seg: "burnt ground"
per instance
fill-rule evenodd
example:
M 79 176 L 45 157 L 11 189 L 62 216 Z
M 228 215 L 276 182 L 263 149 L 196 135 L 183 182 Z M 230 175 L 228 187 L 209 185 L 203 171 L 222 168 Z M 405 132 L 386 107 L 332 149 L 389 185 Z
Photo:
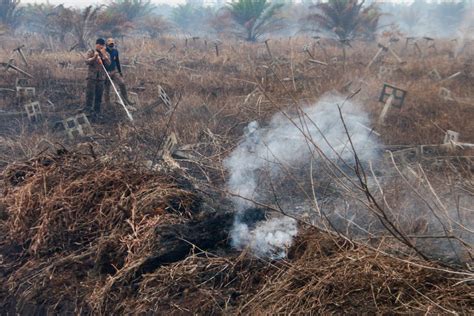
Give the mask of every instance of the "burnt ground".
M 77 114 L 83 103 L 82 61 L 67 52 L 61 59 L 71 59 L 70 63 L 58 63 L 55 56 L 30 56 L 43 63 L 33 63 L 31 71 L 36 78 L 29 83 L 37 89 L 37 98 L 43 105 L 44 119 L 32 124 L 22 111 L 21 103 L 12 92 L 2 93 L 0 119 L 0 166 L 1 170 L 0 229 L 0 310 L 5 314 L 39 315 L 46 314 L 187 314 L 359 313 L 449 313 L 470 314 L 474 310 L 471 283 L 472 273 L 458 266 L 448 266 L 442 262 L 426 261 L 393 240 L 376 239 L 363 244 L 301 222 L 299 235 L 283 261 L 260 258 L 246 250 L 238 251 L 231 247 L 229 235 L 235 216 L 232 204 L 223 191 L 227 176 L 221 162 L 235 148 L 249 120 L 267 121 L 279 109 L 255 89 L 255 81 L 262 82 L 262 88 L 280 107 L 292 106 L 290 91 L 306 102 L 314 101 L 325 92 L 342 87 L 348 76 L 337 63 L 329 68 L 313 68 L 300 55 L 293 70 L 284 46 L 275 48 L 276 62 L 264 57 L 250 59 L 231 53 L 216 57 L 200 51 L 178 52 L 147 68 L 136 65 L 127 73 L 130 90 L 139 94 L 140 102 L 134 124 L 130 124 L 118 104 L 104 108 L 104 119 L 92 122 L 93 134 L 71 139 L 55 126 L 58 121 Z M 437 142 L 442 136 L 438 128 L 453 129 L 465 125 L 462 140 L 469 141 L 472 130 L 464 121 L 472 115 L 470 107 L 436 100 L 436 87 L 429 86 L 423 69 L 416 61 L 411 61 L 390 80 L 404 82 L 410 77 L 410 99 L 399 115 L 390 114 L 381 138 L 389 145 L 412 147 Z M 472 155 L 468 149 L 452 158 L 428 160 L 416 154 L 411 167 L 420 162 L 436 175 L 448 173 L 445 184 L 455 178 L 445 170 L 456 169 L 456 184 L 469 192 L 472 164 L 466 163 Z M 379 105 L 376 101 L 380 82 L 370 77 L 367 105 L 376 120 Z M 192 156 L 163 155 L 162 149 L 172 131 L 176 134 L 178 148 Z M 177 106 L 174 112 L 157 102 L 157 84 L 162 85 Z M 245 214 L 242 220 L 253 224 L 272 214 L 272 210 L 257 208 Z M 317 192 L 333 197 L 339 194 L 331 179 L 318 179 Z M 468 79 L 461 77 L 449 84 L 455 93 L 469 95 Z M 16 76 L 1 77 L 1 87 L 13 88 Z M 350 63 L 350 77 L 356 75 L 365 64 Z M 296 197 L 299 193 L 295 185 L 285 189 L 283 180 L 282 188 Z M 353 58 L 364 60 L 370 57 L 354 52 Z M 442 73 L 451 74 L 451 69 L 443 64 Z M 449 116 L 446 109 L 449 104 L 456 115 Z M 431 56 L 426 63 L 434 63 L 439 56 Z M 450 67 L 462 66 L 462 61 L 456 61 Z M 270 74 L 265 65 L 275 67 Z M 291 70 L 297 74 L 288 80 Z

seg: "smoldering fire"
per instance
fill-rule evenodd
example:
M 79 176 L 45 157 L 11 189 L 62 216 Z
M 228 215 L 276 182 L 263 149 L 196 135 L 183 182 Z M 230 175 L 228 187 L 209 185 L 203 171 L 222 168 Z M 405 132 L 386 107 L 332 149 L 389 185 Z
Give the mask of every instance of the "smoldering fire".
M 274 181 L 285 176 L 288 168 L 295 169 L 305 168 L 308 160 L 315 159 L 318 164 L 324 159 L 329 159 L 338 163 L 349 162 L 354 159 L 354 152 L 349 143 L 349 136 L 362 162 L 367 162 L 377 157 L 377 142 L 374 136 L 366 126 L 370 125 L 368 114 L 355 102 L 347 101 L 340 95 L 328 94 L 315 104 L 302 108 L 299 114 L 283 113 L 275 114 L 266 127 L 260 127 L 257 122 L 252 122 L 247 126 L 243 140 L 226 160 L 225 165 L 229 172 L 228 190 L 234 195 L 233 200 L 236 211 L 234 226 L 231 236 L 233 246 L 239 249 L 249 247 L 256 255 L 274 258 L 283 258 L 297 233 L 297 225 L 296 220 L 285 216 L 273 217 L 252 227 L 241 221 L 241 213 L 256 202 L 262 202 L 273 198 L 258 190 L 263 181 Z M 273 192 L 279 197 L 285 197 L 285 191 Z M 269 176 L 265 179 L 261 179 L 261 173 Z M 341 107 L 342 119 L 339 112 Z M 298 217 L 303 214 L 294 214 Z

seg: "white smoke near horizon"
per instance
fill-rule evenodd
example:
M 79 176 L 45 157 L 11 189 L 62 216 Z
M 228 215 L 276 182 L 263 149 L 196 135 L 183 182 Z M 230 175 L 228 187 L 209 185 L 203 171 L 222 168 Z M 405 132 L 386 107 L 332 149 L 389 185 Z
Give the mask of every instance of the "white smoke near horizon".
M 473 40 L 474 24 L 474 8 L 470 8 L 470 9 L 465 11 L 464 16 L 457 31 L 458 40 L 456 49 L 455 54 L 456 56 L 460 54 L 465 48 L 469 40 Z
M 309 161 L 314 160 L 316 164 L 328 159 L 339 165 L 353 165 L 354 153 L 349 141 L 349 135 L 361 162 L 366 163 L 378 157 L 378 144 L 370 130 L 370 121 L 367 113 L 357 104 L 351 101 L 345 101 L 342 96 L 333 94 L 325 96 L 316 104 L 302 108 L 303 114 L 297 115 L 293 113 L 279 113 L 273 116 L 267 126 L 261 128 L 257 122 L 251 122 L 246 128 L 244 138 L 240 144 L 225 161 L 224 164 L 230 175 L 227 185 L 229 192 L 234 195 L 233 202 L 237 212 L 231 237 L 233 246 L 239 249 L 250 248 L 256 255 L 274 258 L 284 257 L 287 249 L 292 243 L 293 238 L 297 233 L 297 221 L 288 217 L 274 217 L 253 225 L 242 221 L 241 213 L 255 206 L 253 200 L 260 203 L 275 199 L 275 194 L 281 199 L 290 199 L 288 173 L 295 175 L 300 172 L 307 173 Z M 279 189 L 272 185 L 272 190 L 277 192 L 269 193 L 262 189 L 274 182 L 281 182 L 287 185 Z M 338 106 L 340 106 L 346 127 L 341 119 Z

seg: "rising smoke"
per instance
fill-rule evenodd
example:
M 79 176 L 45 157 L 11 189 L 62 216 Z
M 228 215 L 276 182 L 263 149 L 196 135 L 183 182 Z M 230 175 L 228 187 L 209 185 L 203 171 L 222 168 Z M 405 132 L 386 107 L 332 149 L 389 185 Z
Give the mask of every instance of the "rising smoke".
M 233 246 L 237 249 L 250 249 L 256 256 L 276 259 L 283 258 L 298 232 L 297 219 L 308 220 L 308 211 L 311 223 L 319 226 L 326 221 L 330 223 L 332 228 L 352 238 L 386 235 L 387 231 L 378 217 L 362 203 L 365 194 L 347 182 L 354 179 L 354 153 L 349 142 L 349 135 L 361 164 L 368 171 L 372 165 L 378 174 L 378 184 L 384 192 L 384 197 L 380 195 L 372 177 L 367 178 L 368 189 L 381 200 L 389 199 L 391 207 L 385 207 L 385 212 L 405 235 L 455 236 L 466 243 L 471 243 L 474 239 L 472 218 L 467 215 L 472 207 L 473 196 L 455 190 L 455 194 L 440 193 L 442 200 L 432 191 L 431 185 L 419 186 L 419 177 L 411 166 L 406 168 L 404 177 L 413 181 L 414 190 L 399 177 L 394 177 L 392 164 L 387 165 L 381 154 L 381 145 L 371 131 L 369 116 L 358 103 L 346 101 L 339 95 L 325 95 L 317 104 L 305 107 L 298 111 L 275 114 L 267 125 L 261 127 L 256 121 L 248 124 L 242 142 L 225 161 L 225 166 L 231 176 L 227 184 L 236 212 L 231 237 Z M 469 257 L 462 242 L 447 238 L 425 239 L 416 240 L 416 246 L 428 256 L 463 262 Z M 266 216 L 257 213 L 262 210 L 261 205 L 268 205 L 281 210 Z M 324 219 L 315 208 L 315 204 L 320 206 Z M 312 203 L 313 196 L 306 193 L 313 192 L 317 203 Z M 342 109 L 342 120 L 338 108 Z M 335 170 L 341 171 L 338 175 Z
M 470 8 L 469 10 L 465 10 L 463 18 L 457 31 L 457 35 L 458 39 L 455 54 L 456 56 L 460 54 L 465 48 L 468 43 L 467 42 L 473 39 L 474 23 L 474 8 Z
M 230 174 L 228 189 L 234 196 L 233 201 L 236 211 L 234 226 L 231 235 L 233 245 L 238 249 L 249 248 L 258 256 L 277 258 L 284 257 L 288 248 L 297 232 L 296 220 L 285 216 L 271 217 L 252 226 L 242 220 L 242 214 L 257 203 L 272 203 L 276 197 L 283 200 L 289 198 L 293 183 L 287 179 L 309 173 L 308 163 L 313 160 L 316 165 L 330 160 L 338 165 L 353 166 L 354 154 L 349 141 L 349 135 L 362 163 L 366 163 L 378 156 L 377 143 L 368 127 L 371 123 L 366 112 L 356 103 L 344 100 L 342 96 L 332 94 L 324 97 L 316 104 L 303 108 L 295 113 L 288 112 L 276 114 L 265 127 L 260 127 L 257 122 L 252 122 L 247 126 L 243 140 L 226 160 L 224 165 Z M 341 119 L 338 106 L 341 108 L 346 128 Z M 288 211 L 295 217 L 302 216 L 293 210 Z

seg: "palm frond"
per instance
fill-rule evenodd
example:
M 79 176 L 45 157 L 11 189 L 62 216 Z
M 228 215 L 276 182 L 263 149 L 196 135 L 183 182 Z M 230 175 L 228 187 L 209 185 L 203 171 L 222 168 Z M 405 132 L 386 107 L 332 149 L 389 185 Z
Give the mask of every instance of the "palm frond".
M 371 30 L 375 31 L 380 16 L 379 12 L 375 10 L 375 5 L 369 6 L 370 10 L 363 10 L 364 0 L 330 0 L 327 2 L 314 5 L 309 8 L 316 12 L 306 15 L 305 22 L 312 25 L 326 33 L 332 34 L 342 41 L 347 41 L 353 39 L 362 33 L 367 32 Z M 367 14 L 371 11 L 371 15 Z
M 234 21 L 242 28 L 245 33 L 245 40 L 254 41 L 263 34 L 269 32 L 272 28 L 275 29 L 281 24 L 282 19 L 277 17 L 278 12 L 283 8 L 284 4 L 282 3 L 271 3 L 266 0 L 234 0 L 228 4 L 228 8 Z

